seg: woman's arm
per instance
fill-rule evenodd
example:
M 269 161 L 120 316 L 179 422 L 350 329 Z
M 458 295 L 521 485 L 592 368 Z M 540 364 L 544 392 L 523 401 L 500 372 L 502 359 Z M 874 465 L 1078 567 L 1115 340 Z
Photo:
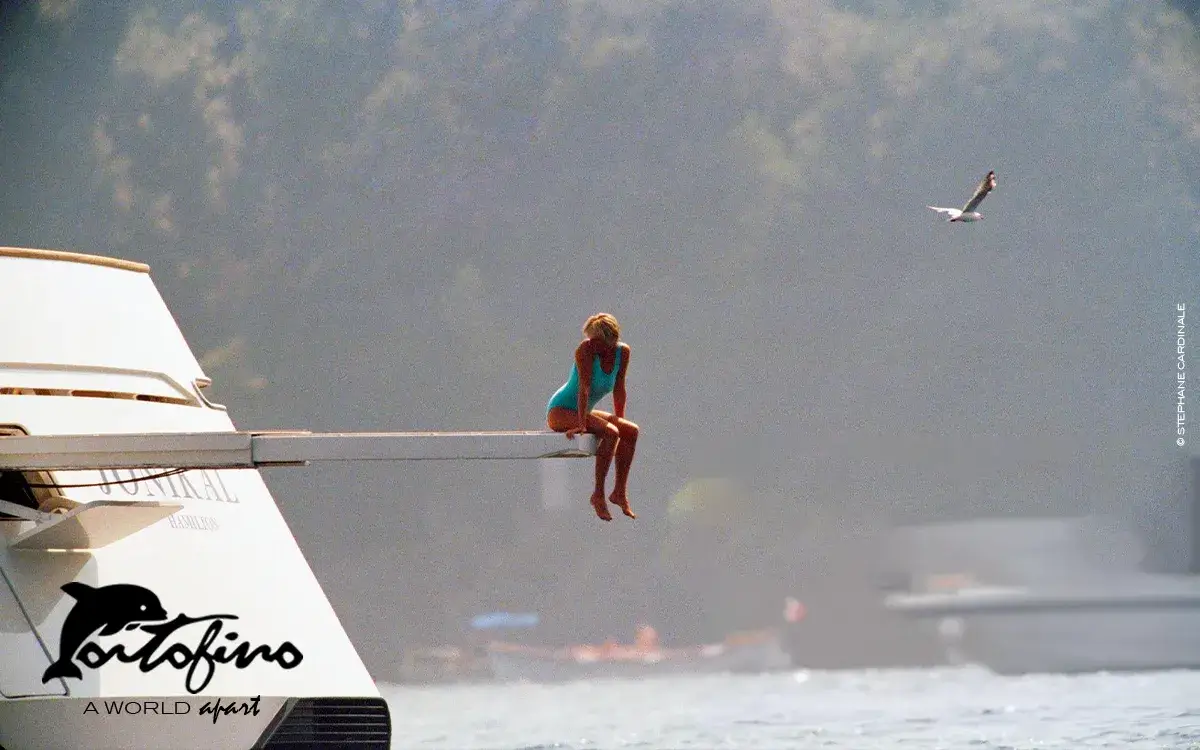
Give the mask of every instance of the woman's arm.
M 576 365 L 579 376 L 579 383 L 577 403 L 577 408 L 580 430 L 586 431 L 588 423 L 588 405 L 590 390 L 592 369 L 591 364 L 591 347 L 589 341 L 583 341 L 576 349 Z
M 617 418 L 623 419 L 625 415 L 626 399 L 626 395 L 625 378 L 630 357 L 630 347 L 626 344 L 621 344 L 622 358 L 621 366 L 616 379 L 613 392 L 614 413 Z

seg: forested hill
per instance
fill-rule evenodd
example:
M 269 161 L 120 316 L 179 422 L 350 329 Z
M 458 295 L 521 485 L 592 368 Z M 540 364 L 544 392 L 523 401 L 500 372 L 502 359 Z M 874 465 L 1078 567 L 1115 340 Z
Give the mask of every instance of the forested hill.
M 916 0 L 448 0 L 338 3 L 313 0 L 79 2 L 48 0 L 3 4 L 0 242 L 145 260 L 239 426 L 343 430 L 538 428 L 547 397 L 564 380 L 583 319 L 600 309 L 616 314 L 633 349 L 629 413 L 645 430 L 631 485 L 642 519 L 601 526 L 586 507 L 589 464 L 574 464 L 579 502 L 563 519 L 542 513 L 536 466 L 390 467 L 272 472 L 267 477 L 348 626 L 372 663 L 387 662 L 399 642 L 438 640 L 480 608 L 530 606 L 569 620 L 557 636 L 621 634 L 631 621 L 670 616 L 680 639 L 727 626 L 717 612 L 774 613 L 778 593 L 862 576 L 828 561 L 891 522 L 1001 513 L 1111 512 L 1147 533 L 1159 566 L 1179 565 L 1183 464 L 1174 440 L 1173 316 L 1177 302 L 1200 303 L 1200 61 L 1194 5 L 1152 1 Z M 691 480 L 729 478 L 736 488 L 709 521 L 667 507 Z M 977 225 L 947 225 L 925 205 L 961 206 L 989 168 L 999 176 Z

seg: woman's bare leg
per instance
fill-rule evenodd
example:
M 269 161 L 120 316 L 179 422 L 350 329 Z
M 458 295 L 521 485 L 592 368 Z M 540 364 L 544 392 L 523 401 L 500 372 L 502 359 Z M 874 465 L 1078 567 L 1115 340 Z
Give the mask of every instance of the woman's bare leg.
M 618 427 L 609 421 L 611 415 L 594 409 L 587 417 L 587 431 L 599 438 L 595 466 L 595 487 L 591 499 L 591 503 L 598 517 L 606 521 L 611 521 L 611 516 L 606 507 L 604 492 L 604 485 L 609 468 L 617 451 L 620 434 Z M 564 432 L 578 426 L 578 414 L 573 410 L 555 407 L 548 413 L 547 424 L 555 432 Z
M 631 510 L 627 494 L 627 485 L 629 472 L 635 453 L 637 440 L 639 433 L 639 427 L 635 423 L 613 416 L 609 416 L 608 421 L 618 429 L 619 438 L 615 454 L 616 465 L 614 490 L 608 500 L 621 508 L 624 514 L 631 518 L 637 518 L 636 514 Z

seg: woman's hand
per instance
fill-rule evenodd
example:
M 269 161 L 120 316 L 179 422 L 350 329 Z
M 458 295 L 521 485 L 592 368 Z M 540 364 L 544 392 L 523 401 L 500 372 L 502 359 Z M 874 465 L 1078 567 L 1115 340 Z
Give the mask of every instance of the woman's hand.
M 578 435 L 583 434 L 587 432 L 586 424 L 569 429 L 565 432 L 567 439 L 572 439 Z

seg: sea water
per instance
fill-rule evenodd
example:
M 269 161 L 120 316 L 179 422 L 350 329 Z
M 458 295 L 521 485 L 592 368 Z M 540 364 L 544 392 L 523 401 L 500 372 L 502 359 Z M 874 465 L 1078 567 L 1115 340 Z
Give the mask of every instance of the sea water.
M 497 750 L 643 748 L 699 748 L 885 750 L 911 747 L 926 750 L 1015 750 L 1029 748 L 1140 748 L 1200 750 L 1200 672 L 1185 671 L 1129 674 L 998 676 L 976 667 L 927 670 L 802 671 L 753 676 L 705 676 L 635 680 L 602 680 L 554 685 L 381 686 L 392 712 L 394 749 Z

